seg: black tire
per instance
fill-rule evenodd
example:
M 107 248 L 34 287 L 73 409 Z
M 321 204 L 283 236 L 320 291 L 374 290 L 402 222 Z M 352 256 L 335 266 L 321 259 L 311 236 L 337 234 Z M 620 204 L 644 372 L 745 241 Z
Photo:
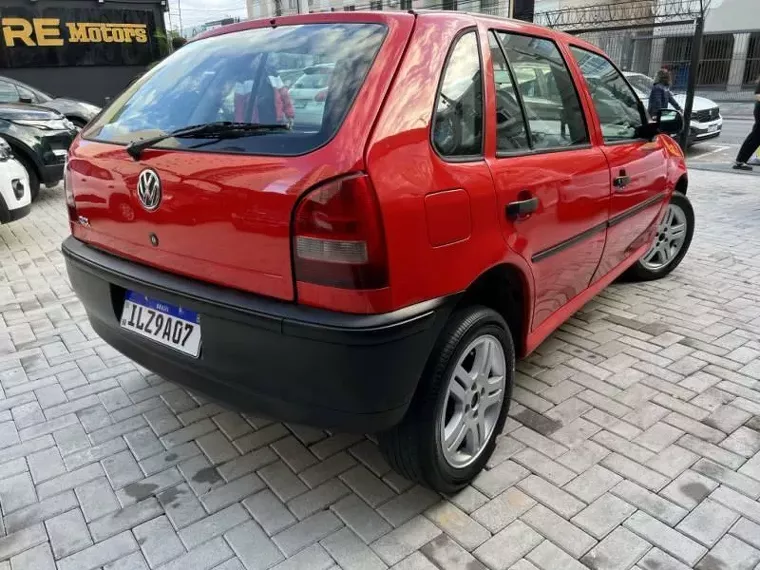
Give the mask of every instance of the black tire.
M 411 405 L 401 423 L 389 430 L 378 435 L 380 448 L 390 465 L 400 474 L 409 479 L 434 490 L 449 494 L 462 489 L 481 471 L 493 452 L 496 438 L 502 430 L 508 412 L 515 370 L 515 353 L 512 337 L 504 319 L 494 310 L 481 306 L 471 306 L 456 311 L 450 318 L 430 356 Z M 486 444 L 473 463 L 465 467 L 457 468 L 450 465 L 444 457 L 438 434 L 438 427 L 447 391 L 449 377 L 463 352 L 474 339 L 484 334 L 490 334 L 498 340 L 503 348 L 506 361 L 504 399 L 500 415 Z
M 32 163 L 25 157 L 17 154 L 15 157 L 22 165 L 25 169 L 29 178 L 29 184 L 31 199 L 33 202 L 37 199 L 40 189 L 40 180 L 36 170 Z
M 630 281 L 648 281 L 660 279 L 666 276 L 674 270 L 681 262 L 688 251 L 693 237 L 695 222 L 695 218 L 693 209 L 687 197 L 679 192 L 674 192 L 671 199 L 671 203 L 681 208 L 685 215 L 687 224 L 685 240 L 680 251 L 667 265 L 655 270 L 644 265 L 641 260 L 637 261 L 623 276 Z

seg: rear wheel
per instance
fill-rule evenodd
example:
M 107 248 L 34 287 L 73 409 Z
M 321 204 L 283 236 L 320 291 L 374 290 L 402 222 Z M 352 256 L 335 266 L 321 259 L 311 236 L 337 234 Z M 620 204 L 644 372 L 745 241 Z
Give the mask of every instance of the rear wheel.
M 501 431 L 507 416 L 514 374 L 515 358 L 512 338 L 504 319 L 493 310 L 480 306 L 472 306 L 457 312 L 452 316 L 431 355 L 410 408 L 400 424 L 378 436 L 380 446 L 391 466 L 403 476 L 440 492 L 452 493 L 467 485 L 481 470 L 493 452 L 496 437 Z
M 644 281 L 659 279 L 667 275 L 679 265 L 688 251 L 693 236 L 695 220 L 693 209 L 688 199 L 681 193 L 675 192 L 658 227 L 656 236 L 650 248 L 639 261 L 628 270 L 626 276 L 633 280 Z

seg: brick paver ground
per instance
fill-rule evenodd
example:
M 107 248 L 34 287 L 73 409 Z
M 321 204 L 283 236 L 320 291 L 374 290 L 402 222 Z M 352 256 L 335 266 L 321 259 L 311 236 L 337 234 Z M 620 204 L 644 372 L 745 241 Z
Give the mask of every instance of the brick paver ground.
M 264 569 L 411 569 L 621 570 L 633 567 L 644 570 L 758 570 L 760 560 L 760 188 L 749 177 L 693 171 L 690 191 L 699 224 L 691 252 L 680 269 L 666 281 L 616 285 L 590 303 L 519 368 L 510 418 L 487 471 L 462 493 L 444 499 L 391 473 L 372 440 L 246 417 L 199 399 L 136 366 L 97 339 L 68 284 L 58 244 L 67 232 L 62 195 L 46 191 L 28 219 L 0 229 L 0 570 Z

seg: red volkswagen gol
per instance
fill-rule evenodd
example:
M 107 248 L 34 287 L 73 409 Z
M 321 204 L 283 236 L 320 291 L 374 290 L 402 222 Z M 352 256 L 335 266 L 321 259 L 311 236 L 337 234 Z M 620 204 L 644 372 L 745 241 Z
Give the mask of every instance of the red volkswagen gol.
M 528 354 L 576 310 L 623 273 L 640 280 L 662 278 L 680 263 L 690 244 L 694 224 L 683 154 L 668 134 L 681 129 L 681 116 L 649 118 L 624 76 L 600 50 L 574 37 L 519 22 L 459 13 L 325 13 L 246 22 L 219 29 L 177 51 L 132 85 L 84 131 L 71 149 L 65 178 L 72 235 L 63 244 L 69 275 L 96 331 L 110 344 L 140 364 L 183 386 L 249 411 L 290 422 L 377 434 L 390 463 L 404 476 L 448 493 L 466 485 L 486 463 L 507 416 L 516 358 Z M 312 75 L 315 68 L 329 77 L 299 81 L 299 98 L 292 97 L 281 76 Z

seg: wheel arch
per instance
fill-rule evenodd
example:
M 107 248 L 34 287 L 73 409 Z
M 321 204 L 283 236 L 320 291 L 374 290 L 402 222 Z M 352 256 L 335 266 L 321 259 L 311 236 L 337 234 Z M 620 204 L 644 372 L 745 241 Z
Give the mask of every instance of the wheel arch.
M 42 180 L 42 170 L 34 152 L 23 142 L 15 138 L 3 133 L 3 137 L 10 146 L 15 156 L 23 163 L 25 167 L 33 167 L 38 180 Z
M 504 318 L 508 325 L 514 342 L 516 355 L 520 357 L 525 355 L 531 314 L 530 291 L 527 277 L 519 267 L 510 263 L 503 263 L 492 267 L 483 273 L 470 284 L 459 301 L 458 306 L 463 307 L 478 304 L 491 308 L 497 312 Z
M 83 128 L 89 122 L 85 118 L 75 113 L 70 113 L 65 115 L 66 118 L 78 127 Z

